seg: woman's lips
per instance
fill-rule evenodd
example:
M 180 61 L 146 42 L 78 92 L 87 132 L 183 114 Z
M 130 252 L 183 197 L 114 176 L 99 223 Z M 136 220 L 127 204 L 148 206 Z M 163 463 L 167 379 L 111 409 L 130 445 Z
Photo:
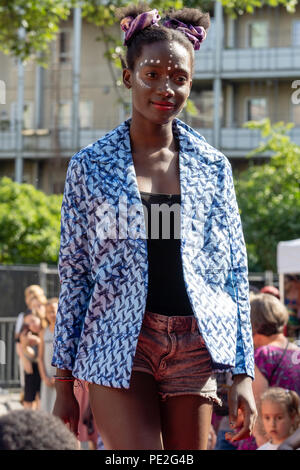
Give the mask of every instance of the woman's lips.
M 162 110 L 171 110 L 175 108 L 175 105 L 173 103 L 167 102 L 152 102 L 152 105 L 156 108 Z

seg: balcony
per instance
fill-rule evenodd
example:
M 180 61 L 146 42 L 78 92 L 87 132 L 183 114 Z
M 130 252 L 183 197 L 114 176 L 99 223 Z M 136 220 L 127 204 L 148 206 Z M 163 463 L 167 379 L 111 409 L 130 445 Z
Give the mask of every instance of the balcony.
M 23 131 L 23 151 L 22 153 L 24 158 L 37 158 L 41 159 L 46 158 L 50 158 L 57 155 L 66 157 L 70 157 L 73 151 L 72 142 L 72 130 L 44 130 Z M 0 131 L 0 159 L 4 159 L 15 158 L 16 154 L 16 135 L 14 131 Z M 108 130 L 103 130 L 89 129 L 89 130 L 80 130 L 80 149 L 94 142 L 103 136 Z
M 262 48 L 257 48 L 223 49 L 222 53 L 220 73 L 220 77 L 225 79 L 234 78 L 247 78 L 290 77 L 295 77 L 299 78 L 300 62 L 300 46 L 294 46 L 292 47 Z M 210 79 L 214 78 L 216 67 L 215 55 L 213 50 L 205 50 L 196 55 L 195 60 L 195 79 Z
M 35 159 L 43 159 L 57 156 L 70 158 L 74 152 L 72 145 L 72 134 L 70 130 L 62 130 L 55 133 L 49 133 L 41 135 L 24 135 L 24 148 L 22 154 L 24 158 Z M 219 149 L 229 157 L 242 157 L 249 152 L 257 147 L 263 140 L 259 130 L 254 130 L 243 128 L 222 128 Z M 14 159 L 16 156 L 15 133 L 11 132 L 0 132 L 0 159 Z M 103 129 L 99 130 L 81 130 L 80 135 L 80 149 L 96 141 L 109 131 Z M 198 128 L 197 131 L 204 136 L 209 144 L 214 145 L 212 128 Z M 300 146 L 300 127 L 294 127 L 289 133 L 291 140 Z
M 245 128 L 221 128 L 221 136 L 219 150 L 231 158 L 239 157 L 240 158 L 244 156 L 251 151 L 258 147 L 265 139 L 262 138 L 259 130 L 255 129 L 254 130 Z M 196 130 L 202 135 L 203 135 L 209 144 L 214 145 L 213 140 L 213 129 L 205 128 Z M 294 127 L 288 134 L 293 142 L 300 146 L 300 127 Z

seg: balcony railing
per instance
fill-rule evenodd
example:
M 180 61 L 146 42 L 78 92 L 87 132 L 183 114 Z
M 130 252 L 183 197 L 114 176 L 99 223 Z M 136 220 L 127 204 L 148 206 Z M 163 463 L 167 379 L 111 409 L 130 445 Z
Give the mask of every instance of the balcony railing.
M 261 137 L 260 131 L 256 129 L 236 128 L 221 128 L 220 150 L 228 153 L 228 156 L 240 156 L 251 151 L 259 146 L 261 142 L 266 140 Z M 292 142 L 293 142 L 300 146 L 300 127 L 294 127 L 288 134 Z M 214 145 L 213 136 L 213 130 L 205 128 L 196 130 L 202 135 L 203 135 L 209 144 Z
M 42 132 L 37 131 L 29 132 L 24 131 L 23 140 L 23 153 L 31 153 L 35 156 L 38 152 L 40 158 L 43 158 L 43 151 L 48 158 L 48 152 L 66 151 L 72 150 L 72 130 L 64 130 L 53 131 L 45 130 Z M 16 149 L 16 135 L 14 131 L 0 131 L 0 154 L 3 158 L 5 154 L 14 152 Z M 99 129 L 101 130 L 94 129 L 89 130 L 80 130 L 80 148 L 84 147 L 96 141 L 104 135 L 108 130 Z
M 260 77 L 272 76 L 274 73 L 279 76 L 289 76 L 287 75 L 299 76 L 300 64 L 300 45 L 293 47 L 263 48 L 227 49 L 222 50 L 221 68 L 220 69 L 221 77 L 227 78 L 239 76 L 247 78 L 254 76 L 262 76 Z M 196 55 L 195 60 L 195 78 L 211 78 L 214 74 L 216 67 L 214 51 L 208 50 Z
M 54 155 L 59 151 L 70 157 L 74 150 L 72 147 L 72 134 L 70 130 L 64 130 L 57 132 L 58 139 L 56 142 L 51 134 L 24 136 L 24 145 L 23 156 L 27 158 L 49 158 Z M 259 130 L 242 128 L 235 128 L 221 128 L 221 132 L 219 150 L 230 151 L 230 155 L 235 156 L 235 153 L 240 156 L 256 148 L 263 140 Z M 7 132 L 0 132 L 0 156 L 2 159 L 13 158 L 16 156 L 15 133 Z M 80 135 L 80 149 L 96 141 L 104 135 L 108 130 L 81 130 Z M 213 128 L 198 128 L 197 131 L 204 136 L 209 144 L 214 145 Z M 300 127 L 294 127 L 288 134 L 293 142 L 300 146 Z

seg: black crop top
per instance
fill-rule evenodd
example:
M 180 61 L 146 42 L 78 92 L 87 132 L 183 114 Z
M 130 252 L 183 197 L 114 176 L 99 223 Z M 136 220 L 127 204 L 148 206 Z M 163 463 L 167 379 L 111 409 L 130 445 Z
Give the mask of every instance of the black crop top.
M 183 275 L 180 248 L 181 250 L 180 233 L 180 207 L 181 197 L 179 193 L 174 195 L 149 193 L 140 191 L 143 206 L 145 219 L 147 239 L 148 257 L 148 293 L 147 297 L 146 310 L 168 316 L 189 315 L 193 315 L 193 311 L 186 290 Z

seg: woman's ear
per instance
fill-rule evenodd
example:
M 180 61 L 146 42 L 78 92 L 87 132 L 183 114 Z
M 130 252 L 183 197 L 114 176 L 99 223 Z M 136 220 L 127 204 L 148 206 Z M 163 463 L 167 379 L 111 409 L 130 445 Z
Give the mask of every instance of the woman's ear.
M 132 73 L 128 68 L 124 68 L 126 69 L 123 69 L 123 82 L 126 87 L 126 88 L 130 89 L 132 86 Z

